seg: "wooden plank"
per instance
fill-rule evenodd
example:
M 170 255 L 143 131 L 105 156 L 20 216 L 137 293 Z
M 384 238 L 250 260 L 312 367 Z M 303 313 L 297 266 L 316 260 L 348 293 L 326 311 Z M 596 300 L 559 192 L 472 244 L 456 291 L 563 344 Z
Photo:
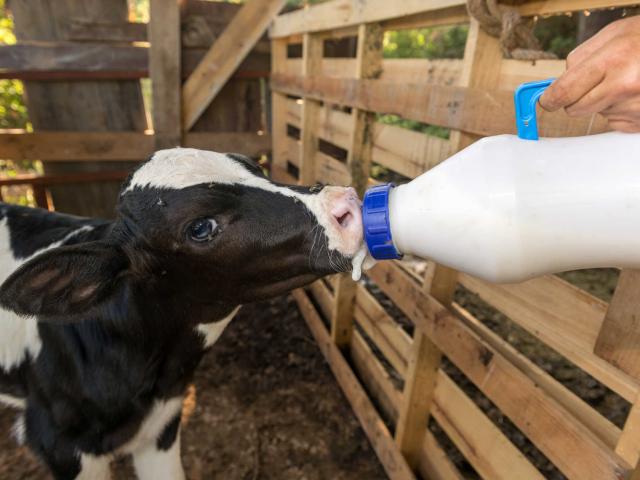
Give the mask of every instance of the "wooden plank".
M 310 285 L 309 289 L 313 295 L 313 297 L 319 306 L 322 313 L 324 317 L 328 319 L 331 318 L 331 314 L 333 307 L 333 295 L 322 281 L 323 280 L 318 280 Z
M 355 331 L 350 340 L 350 355 L 362 381 L 369 392 L 371 397 L 376 399 L 386 417 L 393 422 L 397 419 L 399 406 L 401 402 L 402 393 L 394 387 L 390 377 L 384 367 L 376 357 L 372 350 L 358 331 Z
M 412 178 L 417 176 L 432 168 L 446 159 L 454 153 L 453 145 L 447 140 L 393 125 L 388 125 L 377 122 L 373 129 L 373 143 L 372 160 L 377 163 L 403 175 Z
M 335 288 L 334 303 L 331 318 L 331 337 L 334 342 L 339 348 L 343 348 L 349 345 L 353 329 L 353 312 L 355 304 L 355 294 L 357 284 L 352 280 L 350 272 L 339 274 L 337 283 Z
M 266 30 L 269 24 L 281 9 L 286 0 L 252 0 L 244 5 L 204 57 L 201 62 L 185 83 L 182 90 L 183 102 L 183 126 L 186 130 L 190 129 L 226 83 L 233 73 Z
M 606 9 L 615 7 L 634 6 L 638 4 L 637 0 L 617 0 L 613 1 L 609 0 L 539 0 L 535 1 L 528 1 L 519 6 L 519 12 L 524 16 L 563 14 L 569 12 L 598 9 Z
M 89 182 L 106 182 L 121 181 L 127 178 L 130 172 L 126 171 L 107 171 L 103 172 L 87 172 L 59 175 L 36 175 L 28 174 L 18 175 L 14 177 L 0 178 L 0 186 L 27 185 L 39 185 L 47 187 L 53 185 L 67 184 Z
M 273 89 L 290 95 L 310 97 L 317 100 L 376 112 L 397 114 L 404 118 L 460 130 L 479 135 L 492 135 L 515 132 L 513 97 L 512 92 L 452 86 L 412 84 L 402 84 L 380 80 L 341 79 L 322 77 L 301 77 L 284 74 L 274 74 L 271 81 Z M 551 113 L 543 111 L 538 113 L 541 136 L 551 137 L 564 136 L 576 136 L 602 132 L 608 130 L 605 120 L 598 116 L 593 122 L 591 116 L 571 119 L 562 112 Z M 491 118 L 492 122 L 487 122 L 486 118 Z
M 381 263 L 367 273 L 398 306 L 443 352 L 478 388 L 501 409 L 526 436 L 566 475 L 571 478 L 602 480 L 623 478 L 631 469 L 630 465 L 610 450 L 604 443 L 557 402 L 548 395 L 497 351 L 481 339 L 435 299 L 424 293 L 408 276 L 392 263 Z M 575 461 L 578 455 L 581 462 Z M 402 295 L 403 291 L 411 294 Z
M 151 133 L 133 132 L 56 132 L 40 131 L 32 133 L 13 130 L 9 133 L 5 130 L 0 133 L 0 158 L 18 160 L 69 161 L 108 161 L 112 160 L 125 161 L 139 161 L 148 158 L 154 151 L 154 137 Z M 223 152 L 238 152 L 253 158 L 269 151 L 271 147 L 271 136 L 247 132 L 196 132 L 185 135 L 184 145 L 190 147 Z
M 392 480 L 415 479 L 414 475 L 404 459 L 396 447 L 390 434 L 380 417 L 337 346 L 333 343 L 321 320 L 307 296 L 302 290 L 292 292 L 304 317 L 321 350 L 362 426 L 387 474 Z
M 569 411 L 595 434 L 611 449 L 615 448 L 621 433 L 620 429 L 604 417 L 592 407 L 539 367 L 488 328 L 458 304 L 453 304 L 452 311 L 470 328 L 479 336 L 534 382 L 545 392 Z M 628 462 L 632 465 L 636 462 Z
M 148 24 L 148 36 L 151 43 L 149 54 L 149 71 L 152 84 L 152 104 L 153 126 L 155 134 L 155 146 L 156 150 L 175 147 L 181 145 L 181 98 L 180 94 L 181 82 L 181 49 L 180 26 L 180 12 L 178 0 L 150 0 L 150 20 Z
M 276 18 L 270 32 L 271 38 L 284 37 L 296 34 L 329 30 L 367 23 L 371 23 L 428 11 L 433 11 L 454 6 L 464 5 L 464 0 L 434 0 L 427 2 L 420 0 L 404 0 L 400 2 L 390 2 L 386 0 L 334 0 L 282 15 Z
M 320 107 L 320 103 L 314 100 L 305 97 L 302 102 L 300 127 L 301 131 L 300 136 L 300 166 L 299 182 L 303 185 L 309 185 L 315 182 L 314 173 L 314 162 L 318 148 L 317 126 L 319 121 Z M 303 38 L 303 55 L 302 59 L 303 63 L 302 74 L 305 76 L 312 76 L 316 75 L 319 69 L 323 53 L 323 42 L 319 37 L 309 34 L 305 34 Z
M 26 41 L 13 45 L 0 46 L 0 78 L 12 78 L 24 80 L 37 80 L 44 78 L 49 80 L 62 79 L 137 79 L 147 76 L 148 47 L 132 45 L 113 45 L 89 43 L 33 42 Z
M 640 270 L 625 270 L 621 271 L 617 286 L 596 340 L 594 351 L 596 355 L 610 363 L 635 379 L 640 381 L 640 323 L 638 319 L 640 312 Z
M 437 380 L 437 374 L 441 359 L 441 352 L 427 336 L 419 332 L 414 337 L 411 353 L 408 364 L 402 403 L 396 428 L 395 439 L 401 451 L 405 456 L 410 466 L 416 468 L 419 463 L 419 457 L 423 436 L 426 429 Z
M 345 163 L 335 159 L 319 151 L 316 154 L 316 158 L 314 163 L 315 167 L 315 179 L 319 182 L 331 185 L 341 185 L 345 186 L 351 184 L 351 176 Z
M 626 420 L 624 427 L 615 448 L 616 453 L 626 460 L 631 465 L 637 465 L 640 460 L 640 443 L 639 439 L 640 433 L 640 398 L 634 402 Z
M 285 142 L 287 146 L 285 166 L 286 168 L 286 162 L 289 162 L 293 165 L 299 168 L 300 162 L 300 150 L 301 142 L 291 137 L 286 136 Z
M 377 324 L 368 317 L 360 306 L 356 305 L 354 312 L 354 319 L 367 336 L 376 346 L 385 358 L 401 377 L 405 377 L 407 369 L 407 363 L 406 359 L 402 357 L 394 350 L 382 331 L 378 328 Z
M 385 30 L 396 30 L 426 28 L 441 26 L 449 26 L 468 23 L 469 18 L 465 4 L 458 5 L 433 11 L 429 11 L 383 21 L 382 24 Z
M 481 477 L 494 480 L 510 480 L 515 479 L 542 480 L 544 477 L 475 404 L 444 372 L 440 371 L 435 392 L 433 411 L 434 418 Z
M 522 83 L 536 80 L 561 76 L 564 72 L 566 68 L 566 60 L 536 60 L 535 62 L 509 59 L 503 59 L 500 64 L 499 85 L 500 89 L 513 91 Z
M 431 432 L 427 429 L 423 442 L 418 468 L 423 478 L 430 480 L 464 480 L 464 478 L 453 464 L 445 452 L 440 446 Z
M 61 80 L 80 80 L 137 79 L 149 77 L 149 44 L 123 45 L 69 42 L 30 42 L 26 41 L 18 44 L 0 46 L 0 78 L 12 79 L 52 81 Z M 243 61 L 232 77 L 239 79 L 264 78 L 269 76 L 268 57 L 264 54 L 253 53 Z M 183 51 L 182 60 L 182 77 L 192 73 L 207 51 L 201 48 L 190 48 Z
M 121 22 L 91 21 L 81 18 L 70 18 L 65 34 L 65 38 L 70 41 L 109 42 L 131 43 L 134 42 L 144 42 L 148 40 L 147 27 L 147 23 L 137 22 Z
M 530 280 L 521 284 L 499 285 L 490 284 L 466 275 L 462 275 L 460 281 L 462 285 L 502 312 L 521 326 L 579 367 L 629 401 L 634 401 L 639 392 L 639 386 L 636 380 L 593 353 L 597 337 L 601 327 L 606 310 L 606 304 L 600 300 L 554 276 L 546 276 Z
M 288 145 L 287 138 L 287 107 L 288 101 L 286 96 L 271 90 L 271 100 L 272 112 L 271 129 L 273 141 L 272 152 L 272 159 L 273 165 L 280 169 L 286 169 L 286 162 Z M 287 54 L 287 44 L 285 40 L 279 39 L 274 39 L 271 44 L 271 70 L 276 73 L 284 71 Z

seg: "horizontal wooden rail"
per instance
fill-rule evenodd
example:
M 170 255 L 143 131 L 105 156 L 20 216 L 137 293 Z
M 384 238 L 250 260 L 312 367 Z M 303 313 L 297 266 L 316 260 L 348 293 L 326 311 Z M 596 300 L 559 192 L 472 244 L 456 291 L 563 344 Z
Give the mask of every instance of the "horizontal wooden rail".
M 482 339 L 459 319 L 430 296 L 426 294 L 400 269 L 391 263 L 380 264 L 370 271 L 369 275 L 380 287 L 417 326 L 422 329 L 453 363 L 504 412 L 523 433 L 564 473 L 571 478 L 600 480 L 621 478 L 626 472 L 630 472 L 632 467 L 619 457 L 601 440 L 560 404 L 548 395 L 498 351 Z M 573 461 L 579 453 L 581 462 Z
M 365 80 L 323 77 L 303 77 L 277 73 L 272 76 L 272 89 L 282 93 L 375 112 L 399 115 L 404 118 L 455 129 L 483 136 L 510 133 L 515 133 L 513 94 L 507 91 L 488 91 L 481 89 L 439 85 L 401 84 L 379 80 Z M 607 131 L 606 122 L 601 116 L 570 119 L 562 112 L 539 112 L 539 135 L 549 137 L 582 135 Z
M 40 131 L 32 133 L 4 130 L 0 135 L 0 158 L 16 160 L 71 161 L 139 161 L 147 158 L 155 151 L 155 142 L 153 133 L 133 132 L 50 132 Z M 271 150 L 271 135 L 248 132 L 191 132 L 184 135 L 183 146 L 222 152 L 233 152 L 255 157 Z
M 419 0 L 406 0 L 399 2 L 391 2 L 387 0 L 334 0 L 279 16 L 270 30 L 271 38 L 286 37 L 311 32 L 342 29 L 363 23 L 380 22 L 388 29 L 414 28 L 433 25 L 433 21 L 428 17 L 433 16 L 442 24 L 459 22 L 465 18 L 465 0 L 441 0 L 426 2 Z M 522 16 L 562 14 L 568 12 L 611 7 L 612 2 L 605 0 L 541 0 L 527 2 L 518 7 Z M 632 6 L 638 3 L 634 0 L 615 1 L 616 6 Z M 439 18 L 443 11 L 447 13 L 444 19 Z M 417 21 L 413 16 L 424 15 Z
M 534 279 L 520 284 L 500 285 L 490 284 L 466 275 L 460 275 L 461 284 L 476 294 L 558 352 L 629 401 L 633 402 L 640 392 L 640 386 L 633 378 L 594 354 L 595 343 L 607 308 L 606 303 L 571 285 L 556 276 L 547 276 Z
M 116 79 L 135 79 L 149 77 L 149 44 L 128 45 L 78 42 L 46 42 L 26 43 L 0 46 L 0 78 L 27 80 L 93 80 Z M 269 54 L 251 53 L 240 65 L 233 78 L 266 78 L 270 76 Z M 196 67 L 206 52 L 206 48 L 186 48 L 182 54 L 182 75 L 185 79 Z

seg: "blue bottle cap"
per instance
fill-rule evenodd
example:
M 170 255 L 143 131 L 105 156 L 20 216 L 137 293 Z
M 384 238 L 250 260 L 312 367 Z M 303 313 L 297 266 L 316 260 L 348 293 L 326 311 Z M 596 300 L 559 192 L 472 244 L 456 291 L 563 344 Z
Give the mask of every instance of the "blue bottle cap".
M 519 138 L 530 140 L 539 140 L 537 121 L 536 107 L 539 98 L 555 79 L 552 78 L 545 80 L 523 83 L 515 91 L 514 96 L 516 124 Z
M 373 258 L 380 260 L 387 259 L 401 259 L 403 255 L 398 252 L 393 244 L 389 218 L 389 194 L 394 185 L 390 183 L 374 186 L 367 190 L 364 196 L 362 210 L 363 217 L 364 235 L 368 248 L 369 252 Z

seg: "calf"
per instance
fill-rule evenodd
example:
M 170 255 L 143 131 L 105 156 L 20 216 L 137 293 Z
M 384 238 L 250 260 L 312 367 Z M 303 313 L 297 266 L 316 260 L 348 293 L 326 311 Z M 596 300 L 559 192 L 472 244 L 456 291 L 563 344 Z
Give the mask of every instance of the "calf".
M 359 202 L 353 189 L 338 187 L 302 187 L 278 185 L 266 178 L 254 163 L 242 156 L 187 149 L 161 150 L 132 174 L 121 190 L 115 222 L 79 218 L 0 203 L 0 359 L 0 400 L 22 409 L 13 431 L 43 459 L 57 479 L 108 479 L 110 461 L 115 455 L 132 454 L 138 477 L 151 480 L 184 478 L 180 457 L 179 429 L 183 393 L 204 353 L 217 339 L 243 303 L 270 298 L 334 272 L 349 270 L 364 257 Z

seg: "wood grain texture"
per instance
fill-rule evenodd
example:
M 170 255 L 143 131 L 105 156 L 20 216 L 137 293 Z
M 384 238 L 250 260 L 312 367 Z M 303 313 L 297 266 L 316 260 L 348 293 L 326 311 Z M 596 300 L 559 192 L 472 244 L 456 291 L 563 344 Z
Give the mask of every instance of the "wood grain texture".
M 284 5 L 284 0 L 252 0 L 244 5 L 204 57 L 196 69 L 185 82 L 182 92 L 183 100 L 183 128 L 187 130 L 193 126 L 200 116 L 226 83 L 235 70 L 264 33 L 271 22 Z
M 388 476 L 393 480 L 416 479 L 414 475 L 404 459 L 397 449 L 390 434 L 370 400 L 338 348 L 332 341 L 314 307 L 303 290 L 297 290 L 292 293 L 303 315 L 323 354 L 327 360 L 337 380 L 350 403 L 373 447 Z
M 152 87 L 152 104 L 153 126 L 155 134 L 155 146 L 156 150 L 180 146 L 182 130 L 181 125 L 181 71 L 180 11 L 178 0 L 150 0 L 150 20 L 148 26 L 148 36 L 151 43 L 149 54 L 149 71 Z
M 594 352 L 600 357 L 634 378 L 635 380 L 640 381 L 640 270 L 621 270 L 619 281 L 597 337 L 595 344 Z

